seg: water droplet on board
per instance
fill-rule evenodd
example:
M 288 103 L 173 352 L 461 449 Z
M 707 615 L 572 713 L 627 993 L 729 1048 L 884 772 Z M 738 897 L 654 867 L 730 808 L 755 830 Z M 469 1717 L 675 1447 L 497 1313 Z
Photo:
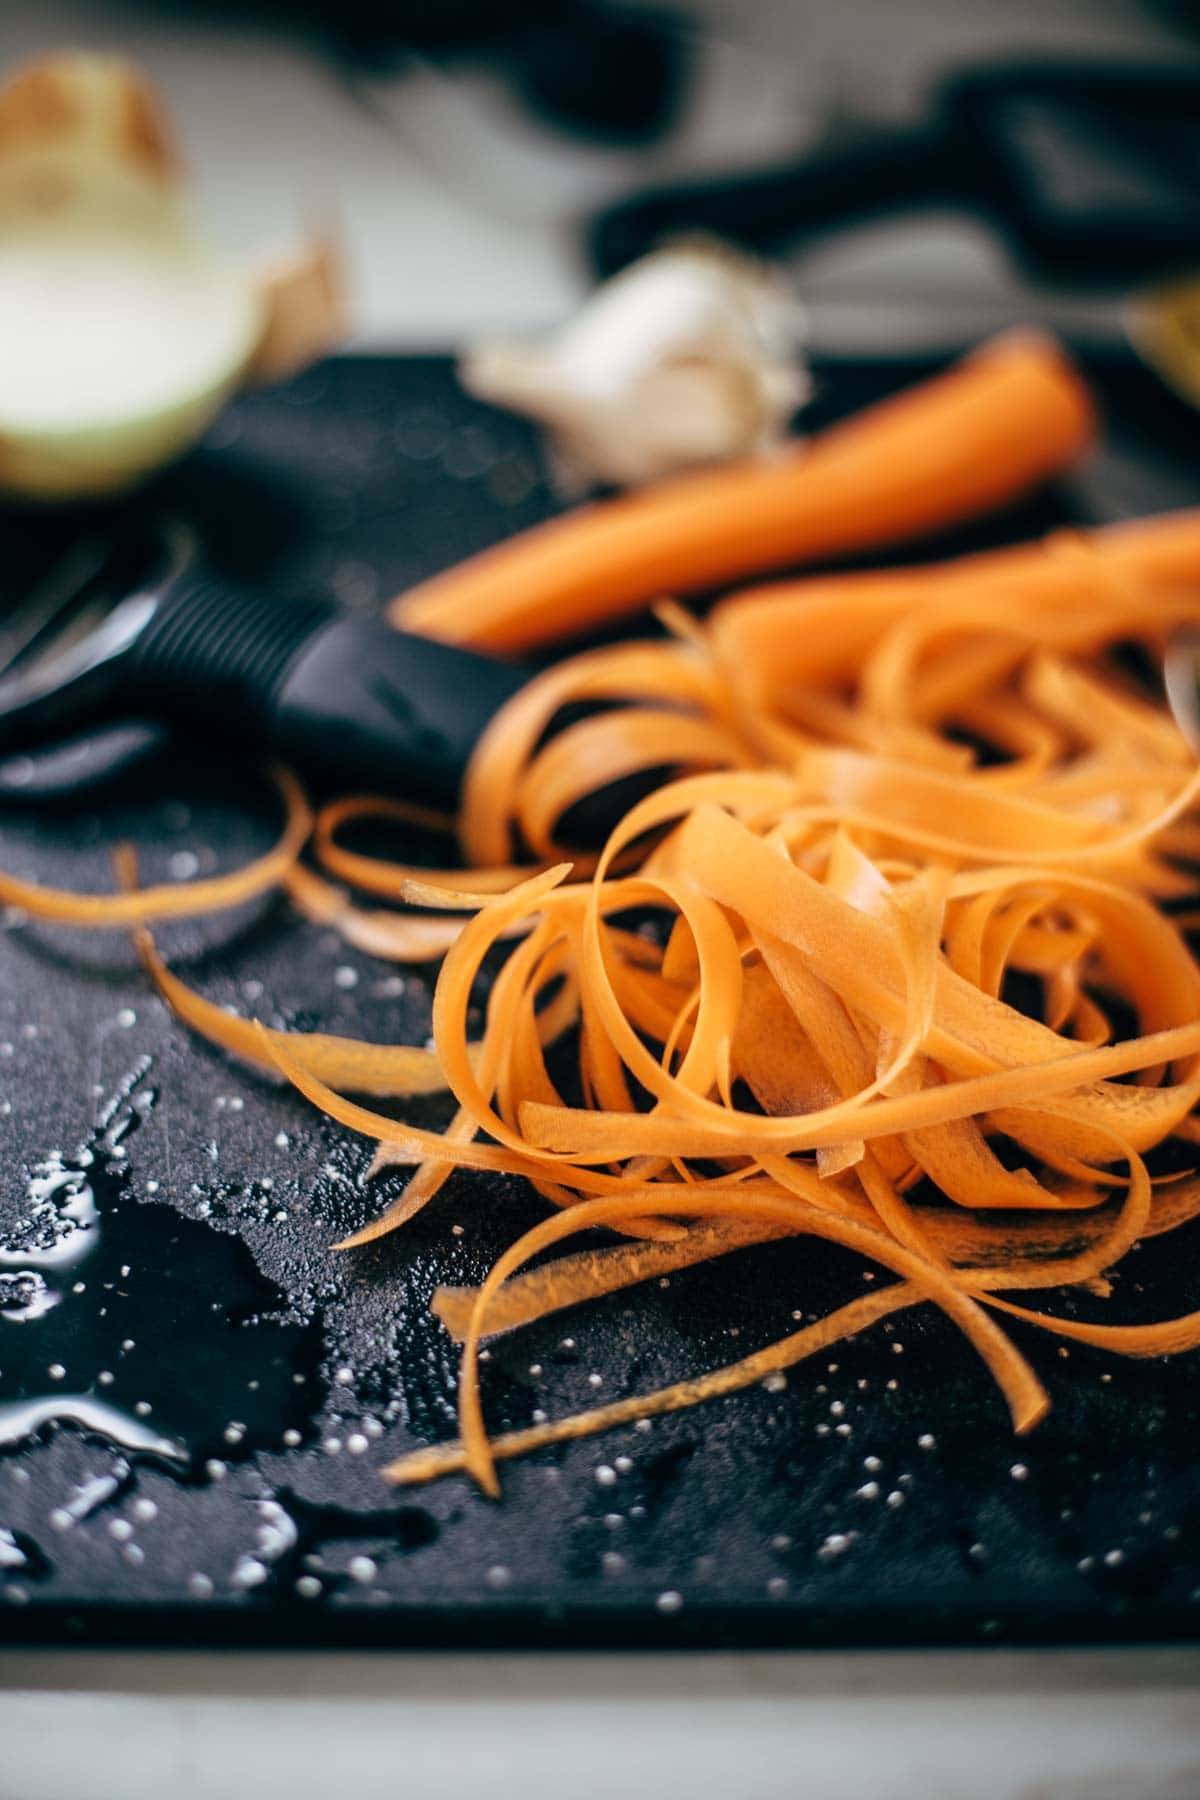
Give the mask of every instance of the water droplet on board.
M 244 1555 L 238 1560 L 231 1577 L 232 1584 L 242 1589 L 251 1589 L 261 1586 L 269 1579 L 270 1571 L 267 1565 L 258 1558 L 250 1555 Z
M 55 1508 L 50 1515 L 50 1522 L 56 1530 L 63 1531 L 71 1529 L 73 1525 L 90 1517 L 114 1500 L 122 1497 L 132 1485 L 134 1477 L 130 1463 L 125 1458 L 118 1458 L 109 1471 L 81 1482 L 72 1491 L 66 1502 Z
M 271 1568 L 297 1546 L 299 1535 L 296 1523 L 278 1500 L 267 1498 L 256 1503 L 258 1516 L 255 1549 L 239 1558 L 231 1577 L 234 1586 L 246 1589 L 259 1587 L 269 1579 Z
M 408 1554 L 436 1541 L 440 1526 L 423 1508 L 410 1506 L 364 1511 L 310 1502 L 288 1489 L 256 1501 L 254 1542 L 237 1560 L 230 1581 L 241 1590 L 312 1599 L 321 1595 L 361 1587 L 374 1580 L 389 1553 Z M 338 1547 L 370 1545 L 371 1555 L 358 1549 L 338 1557 Z M 303 1571 L 321 1567 L 321 1580 Z
M 32 1537 L 20 1530 L 0 1526 L 0 1582 L 4 1582 L 7 1598 L 13 1599 L 13 1588 L 9 1585 L 18 1575 L 23 1581 L 44 1579 L 53 1572 L 53 1565 Z
M 13 1532 L 9 1529 L 0 1527 L 0 1570 L 24 1570 L 27 1566 L 27 1556 L 20 1546 Z
M 316 1383 L 302 1389 L 292 1382 L 295 1370 L 320 1367 L 320 1325 L 283 1323 L 270 1316 L 284 1301 L 280 1290 L 261 1276 L 241 1240 L 178 1214 L 163 1200 L 138 1200 L 124 1144 L 155 1104 L 148 1059 L 140 1059 L 103 1108 L 91 1137 L 73 1153 L 55 1152 L 37 1166 L 29 1182 L 24 1213 L 0 1242 L 0 1297 L 32 1304 L 0 1306 L 0 1454 L 62 1425 L 199 1479 L 213 1453 L 241 1459 L 279 1440 L 281 1427 L 311 1435 L 310 1417 L 322 1398 Z M 234 1417 L 242 1434 L 232 1447 L 221 1434 Z
M 20 1270 L 0 1272 L 0 1317 L 9 1322 L 24 1323 L 41 1318 L 57 1304 L 62 1296 L 46 1282 L 44 1275 L 39 1270 L 26 1268 Z

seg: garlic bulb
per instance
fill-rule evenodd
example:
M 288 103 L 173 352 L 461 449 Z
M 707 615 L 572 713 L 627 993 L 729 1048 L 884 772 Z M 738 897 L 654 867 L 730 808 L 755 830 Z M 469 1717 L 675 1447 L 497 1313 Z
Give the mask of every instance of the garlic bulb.
M 27 496 L 62 498 L 101 494 L 127 485 L 179 453 L 202 432 L 232 390 L 248 375 L 275 377 L 310 359 L 337 336 L 342 324 L 340 292 L 328 247 L 319 244 L 257 276 L 224 260 L 199 236 L 188 215 L 182 167 L 157 97 L 135 68 L 117 58 L 74 53 L 34 62 L 0 89 L 0 489 Z
M 764 266 L 718 244 L 688 242 L 659 250 L 616 276 L 596 293 L 576 318 L 541 345 L 497 342 L 479 344 L 460 360 L 460 378 L 472 395 L 534 418 L 547 429 L 553 475 L 561 491 L 578 492 L 596 482 L 627 486 L 648 482 L 678 470 L 764 450 L 780 440 L 811 389 L 800 351 L 802 312 L 779 278 Z

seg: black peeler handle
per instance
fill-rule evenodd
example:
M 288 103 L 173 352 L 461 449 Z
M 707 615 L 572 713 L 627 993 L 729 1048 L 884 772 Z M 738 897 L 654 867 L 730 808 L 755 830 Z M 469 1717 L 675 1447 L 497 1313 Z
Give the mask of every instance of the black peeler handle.
M 168 524 L 153 539 L 112 546 L 80 584 L 53 581 L 7 636 L 19 646 L 0 674 L 0 800 L 35 803 L 111 777 L 177 730 L 228 755 L 275 756 L 293 766 L 322 790 L 390 791 L 455 811 L 472 752 L 497 714 L 531 677 L 527 669 L 352 615 L 323 600 L 285 600 L 237 588 L 200 561 L 187 528 Z M 661 766 L 608 783 L 571 805 L 558 822 L 565 843 L 600 843 L 624 810 L 674 771 L 668 743 Z M 568 723 L 568 708 L 549 728 Z
M 229 749 L 242 743 L 271 751 L 327 784 L 401 792 L 452 808 L 472 750 L 495 713 L 525 682 L 528 671 L 342 612 L 325 602 L 282 601 L 239 589 L 194 566 L 172 579 L 123 656 L 119 690 L 124 710 L 178 724 Z

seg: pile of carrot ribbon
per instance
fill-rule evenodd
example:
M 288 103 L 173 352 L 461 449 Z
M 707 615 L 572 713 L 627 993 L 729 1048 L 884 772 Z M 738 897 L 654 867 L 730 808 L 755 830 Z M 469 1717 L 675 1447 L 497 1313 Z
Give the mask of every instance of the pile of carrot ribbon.
M 1189 947 L 1200 857 L 1200 768 L 1150 678 L 1173 631 L 1200 618 L 1200 513 L 1169 515 L 925 567 L 798 577 L 727 594 L 704 617 L 682 610 L 678 596 L 747 575 L 892 542 L 1001 504 L 1085 454 L 1096 428 L 1087 388 L 1053 344 L 1026 336 L 989 346 L 956 369 L 781 455 L 699 474 L 564 515 L 402 596 L 394 615 L 411 629 L 505 653 L 545 645 L 656 603 L 667 634 L 584 651 L 547 667 L 499 713 L 475 752 L 457 821 L 368 795 L 341 800 L 313 819 L 293 777 L 278 773 L 287 826 L 275 848 L 248 868 L 189 884 L 141 888 L 125 855 L 120 893 L 83 897 L 0 876 L 0 898 L 46 920 L 132 928 L 148 972 L 182 1021 L 240 1057 L 282 1071 L 318 1108 L 378 1145 L 375 1166 L 412 1169 L 400 1198 L 340 1249 L 401 1229 L 459 1169 L 523 1175 L 546 1201 L 546 1218 L 514 1241 L 479 1289 L 441 1289 L 434 1310 L 463 1348 L 459 1440 L 410 1453 L 386 1471 L 399 1484 L 462 1470 L 495 1495 L 498 1459 L 745 1388 L 907 1307 L 938 1306 L 988 1365 L 1019 1432 L 1043 1417 L 1049 1398 L 1005 1320 L 1130 1356 L 1157 1356 L 1200 1346 L 1200 1315 L 1124 1326 L 1056 1316 L 1048 1290 L 1110 1291 L 1111 1272 L 1135 1243 L 1200 1214 L 1200 1177 L 1156 1172 L 1156 1152 L 1200 1141 L 1200 970 Z M 479 1356 L 483 1339 L 607 1293 L 771 1240 L 802 1235 L 845 1245 L 894 1277 L 736 1363 L 659 1390 L 492 1438 L 485 1427 Z M 148 933 L 151 922 L 235 904 L 281 884 L 299 910 L 377 956 L 440 962 L 430 1050 L 267 1029 L 204 1000 L 168 969 Z M 345 847 L 346 827 L 387 818 L 458 837 L 444 870 L 406 866 Z M 664 771 L 597 851 L 578 852 L 556 835 L 574 804 L 615 782 Z M 458 1108 L 444 1133 L 425 1131 L 361 1103 L 447 1090 Z M 599 1226 L 606 1238 L 549 1259 L 543 1254 Z M 482 1034 L 468 1025 L 484 996 Z

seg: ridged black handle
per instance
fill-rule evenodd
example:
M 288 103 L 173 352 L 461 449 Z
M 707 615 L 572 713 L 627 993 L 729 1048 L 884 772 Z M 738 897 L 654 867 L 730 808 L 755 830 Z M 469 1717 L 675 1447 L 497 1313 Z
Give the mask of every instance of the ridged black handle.
M 401 793 L 453 807 L 473 748 L 494 714 L 525 682 L 525 670 L 342 613 L 325 601 L 273 599 L 234 587 L 207 573 L 188 573 L 170 585 L 126 656 L 122 698 L 129 709 L 177 723 L 230 749 L 240 743 L 273 751 L 321 783 Z
M 240 736 L 266 739 L 270 736 L 273 704 L 282 679 L 297 654 L 335 614 L 328 602 L 308 600 L 279 601 L 239 588 L 206 573 L 187 573 L 170 584 L 128 654 L 124 671 L 127 697 L 155 715 L 208 730 L 220 719 Z
M 453 808 L 472 750 L 499 708 L 525 684 L 527 670 L 358 618 L 340 616 L 321 627 L 291 661 L 273 698 L 270 731 L 279 754 L 339 785 L 410 795 Z

